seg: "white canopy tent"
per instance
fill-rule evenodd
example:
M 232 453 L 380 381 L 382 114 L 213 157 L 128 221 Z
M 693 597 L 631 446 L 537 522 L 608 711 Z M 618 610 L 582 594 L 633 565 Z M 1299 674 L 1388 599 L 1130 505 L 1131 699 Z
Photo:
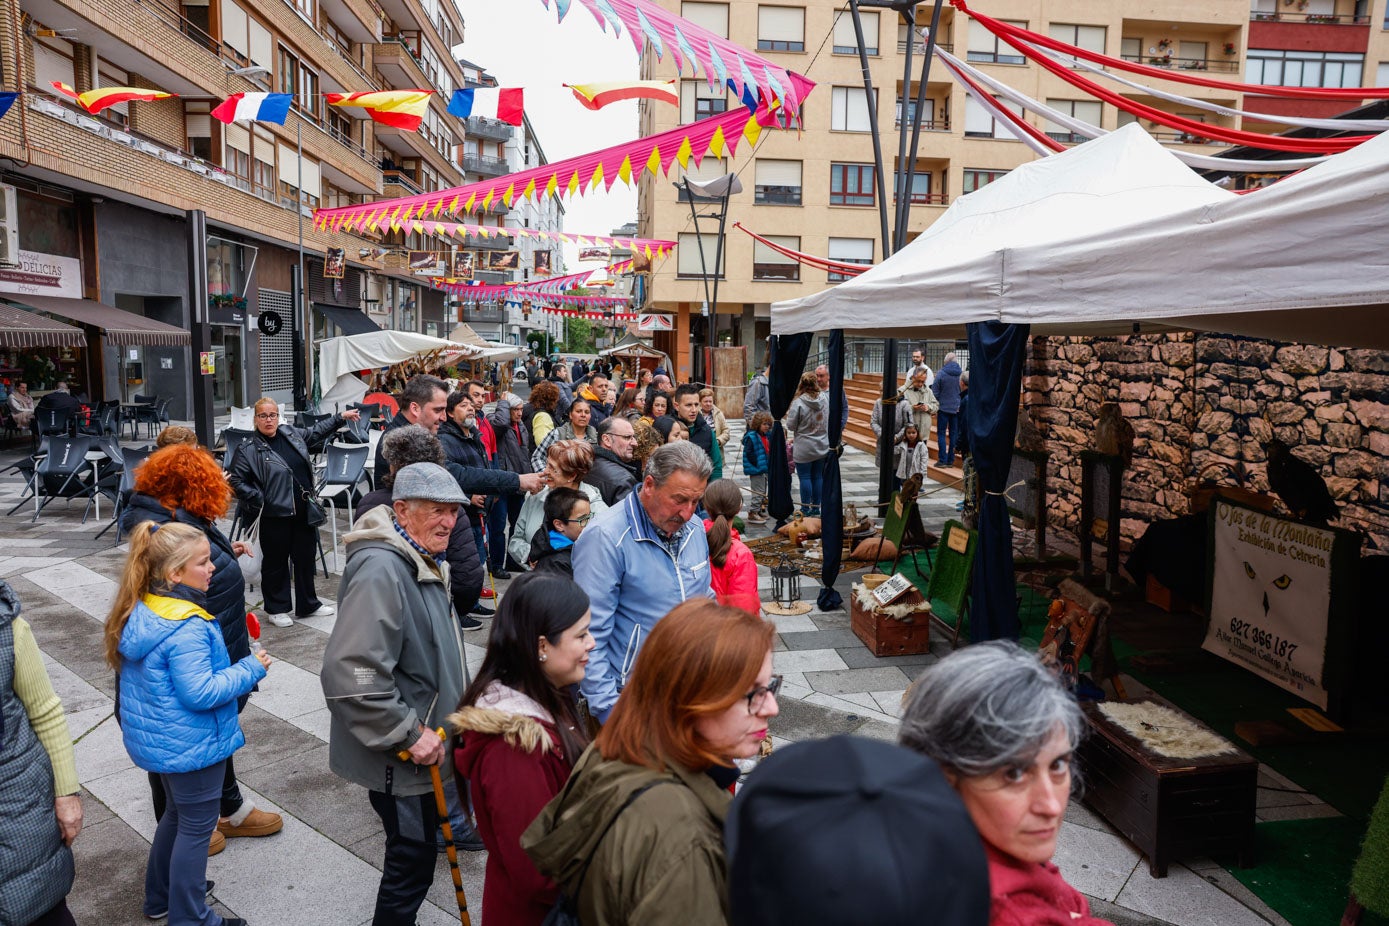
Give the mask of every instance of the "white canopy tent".
M 966 323 L 992 320 L 1031 325 L 1033 334 L 1115 334 L 1169 330 L 1200 330 L 1333 345 L 1389 349 L 1389 135 L 1383 135 L 1269 187 L 1242 196 L 1214 187 L 1191 171 L 1135 124 L 1069 150 L 1025 165 L 957 202 L 904 250 L 852 280 L 808 297 L 772 305 L 772 333 L 783 334 L 832 329 L 896 337 L 961 337 Z
M 526 348 L 486 340 L 466 323 L 459 323 L 450 333 L 450 340 L 475 347 L 480 351 L 469 359 L 485 359 L 492 362 L 502 362 L 514 360 L 530 351 Z
M 325 401 L 330 394 L 336 396 L 343 391 L 338 385 L 340 378 L 362 370 L 373 370 L 403 362 L 419 355 L 439 351 L 441 363 L 450 364 L 461 358 L 478 356 L 481 349 L 475 346 L 409 332 L 384 330 L 375 332 L 326 339 L 318 343 L 321 382 L 330 386 L 324 393 Z

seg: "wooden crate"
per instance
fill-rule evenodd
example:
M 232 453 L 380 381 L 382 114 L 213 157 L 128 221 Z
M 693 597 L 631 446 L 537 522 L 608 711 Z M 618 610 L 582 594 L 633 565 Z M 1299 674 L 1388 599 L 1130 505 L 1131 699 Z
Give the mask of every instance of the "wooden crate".
M 1184 856 L 1234 854 L 1242 868 L 1252 864 L 1258 762 L 1243 752 L 1189 759 L 1173 759 L 1150 752 L 1142 743 L 1110 722 L 1090 701 L 1082 705 L 1092 730 L 1076 753 L 1085 786 L 1085 801 L 1146 855 L 1153 877 L 1166 877 L 1169 862 Z
M 860 605 L 856 596 L 851 595 L 851 629 L 875 656 L 917 655 L 929 652 L 930 610 L 919 591 L 912 589 L 895 600 L 893 604 L 915 604 L 919 606 L 916 615 L 903 619 L 890 617 L 877 610 L 867 610 Z

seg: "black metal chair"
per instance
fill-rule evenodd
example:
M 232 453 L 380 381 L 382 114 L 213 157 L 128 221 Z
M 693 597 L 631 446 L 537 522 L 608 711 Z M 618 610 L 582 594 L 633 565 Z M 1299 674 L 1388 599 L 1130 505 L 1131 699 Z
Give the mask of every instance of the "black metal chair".
M 47 454 L 47 449 L 50 438 L 45 437 L 38 440 L 38 445 L 31 454 L 1 471 L 0 475 L 15 472 L 19 473 L 25 482 L 25 490 L 19 501 L 6 514 L 11 515 L 35 497 L 36 471 L 38 464 Z
M 153 439 L 156 435 L 156 429 L 170 422 L 168 408 L 173 398 L 161 398 L 155 400 L 153 406 L 143 406 L 135 411 L 137 424 L 145 424 L 147 428 L 147 437 Z
M 113 499 L 115 509 L 111 522 L 96 535 L 98 539 L 114 526 L 117 530 L 115 542 L 118 546 L 123 536 L 123 529 L 120 523 L 134 486 L 136 468 L 153 452 L 151 448 L 141 449 L 120 449 L 121 456 L 118 470 L 114 472 L 107 472 L 98 479 L 97 490 Z
M 254 435 L 254 431 L 227 427 L 221 433 L 221 442 L 223 447 L 222 456 L 222 467 L 224 471 L 229 471 L 234 455 L 241 444 Z
M 36 410 L 34 419 L 38 437 L 59 436 L 67 436 L 73 434 L 74 422 L 74 416 L 70 410 L 56 408 L 44 408 Z
M 79 423 L 77 430 L 79 434 L 101 437 L 108 435 L 118 434 L 120 429 L 120 403 L 117 401 L 101 402 L 92 412 L 89 424 Z
M 372 426 L 372 419 L 380 413 L 380 405 L 375 403 L 371 404 L 352 403 L 347 406 L 348 411 L 355 409 L 361 411 L 361 416 L 358 421 L 346 421 L 343 429 L 350 443 L 367 444 L 370 439 L 369 433 Z
M 139 414 L 143 410 L 139 407 L 131 407 L 127 406 L 121 410 L 121 424 L 130 423 L 132 429 L 131 434 L 131 440 L 137 439 L 138 435 Z M 135 394 L 131 401 L 137 406 L 153 406 L 158 398 L 153 395 Z
M 336 514 L 340 503 L 346 506 L 348 528 L 352 525 L 354 501 L 360 499 L 356 489 L 366 477 L 366 463 L 370 448 L 368 444 L 351 444 L 331 443 L 326 448 L 326 463 L 314 493 L 320 502 L 331 509 L 330 519 L 332 538 L 335 554 L 335 569 L 338 565 Z M 324 562 L 325 575 L 327 570 Z
M 37 506 L 33 520 L 37 520 L 42 511 L 54 499 L 86 498 L 88 502 L 82 521 L 86 521 L 96 494 L 96 480 L 84 478 L 92 473 L 92 465 L 86 458 L 93 445 L 92 437 L 84 436 L 57 436 L 49 438 L 48 453 L 36 464 L 34 484 L 35 497 L 44 499 Z

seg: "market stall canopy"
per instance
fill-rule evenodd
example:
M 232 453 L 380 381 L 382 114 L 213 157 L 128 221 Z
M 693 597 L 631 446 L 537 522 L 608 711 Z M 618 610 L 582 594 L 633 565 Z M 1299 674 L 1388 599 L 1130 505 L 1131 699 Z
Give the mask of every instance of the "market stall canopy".
M 669 358 L 666 354 L 635 338 L 629 334 L 621 341 L 612 347 L 600 351 L 599 355 L 639 361 L 645 359 L 657 361 L 657 366 L 663 366 L 668 370 L 672 368 Z
M 440 363 L 449 364 L 461 359 L 478 355 L 480 348 L 447 340 L 410 332 L 378 330 L 374 332 L 327 339 L 319 342 L 320 372 L 321 382 L 329 385 L 330 394 L 341 376 L 363 370 L 372 370 L 401 363 L 419 355 L 439 352 Z
M 19 308 L 9 304 L 0 303 L 0 347 L 25 348 L 49 346 L 81 348 L 86 346 L 86 336 L 80 329 Z
M 380 327 L 361 311 L 354 307 L 340 306 L 315 302 L 313 305 L 316 312 L 322 315 L 346 335 L 368 334 L 380 331 Z
M 1032 325 L 1032 334 L 1116 334 L 1174 329 L 1232 333 L 1290 341 L 1389 349 L 1389 221 L 1389 135 L 1383 135 L 1271 186 L 1241 196 L 1227 192 L 1196 176 L 1138 126 L 1133 126 L 1023 166 L 978 191 L 959 198 L 942 217 L 902 251 L 850 281 L 815 295 L 772 305 L 772 332 L 778 334 L 834 329 L 896 337 L 961 337 L 966 323 L 991 320 Z
M 24 294 L 7 297 L 20 304 L 82 324 L 91 325 L 100 328 L 110 345 L 124 345 L 182 346 L 191 344 L 190 331 L 92 300 Z
M 481 353 L 468 359 L 485 360 L 491 362 L 502 362 L 514 360 L 529 350 L 520 347 L 486 340 L 466 323 L 460 323 L 450 332 L 449 339 L 455 342 L 476 347 Z

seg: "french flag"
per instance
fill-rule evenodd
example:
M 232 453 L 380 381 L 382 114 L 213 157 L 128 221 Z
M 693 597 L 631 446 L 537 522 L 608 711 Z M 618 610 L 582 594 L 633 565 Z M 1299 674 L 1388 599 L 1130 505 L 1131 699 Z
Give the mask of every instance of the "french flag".
M 472 88 L 454 90 L 447 112 L 459 118 L 477 116 L 495 119 L 516 126 L 522 125 L 524 109 L 522 88 Z
M 293 95 L 288 93 L 251 92 L 233 94 L 211 111 L 211 115 L 228 125 L 234 121 L 252 120 L 269 122 L 281 125 L 285 123 Z

